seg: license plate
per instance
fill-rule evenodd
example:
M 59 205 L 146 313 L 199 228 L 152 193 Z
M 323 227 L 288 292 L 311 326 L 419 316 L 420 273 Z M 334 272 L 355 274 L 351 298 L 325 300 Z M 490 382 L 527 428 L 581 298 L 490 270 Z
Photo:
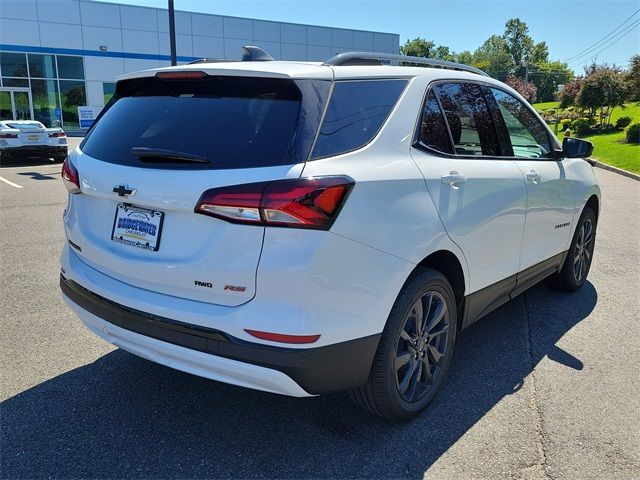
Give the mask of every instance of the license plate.
M 111 239 L 115 242 L 151 251 L 157 251 L 159 248 L 160 240 L 164 217 L 164 213 L 156 210 L 143 208 L 121 203 L 117 205 Z
M 38 135 L 28 135 L 28 141 L 31 142 L 39 142 L 40 140 L 40 136 Z

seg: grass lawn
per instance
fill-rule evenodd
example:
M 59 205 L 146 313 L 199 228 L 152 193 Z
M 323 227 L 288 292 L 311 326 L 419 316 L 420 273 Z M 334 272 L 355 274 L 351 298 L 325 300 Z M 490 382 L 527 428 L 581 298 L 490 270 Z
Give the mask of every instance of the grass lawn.
M 640 144 L 630 144 L 622 143 L 625 139 L 625 133 L 621 131 L 616 132 L 584 136 L 583 138 L 591 141 L 594 145 L 594 152 L 592 157 L 610 165 L 629 171 L 640 174 Z M 627 116 L 632 118 L 632 123 L 640 122 L 640 105 L 634 103 L 627 104 L 623 107 L 616 107 L 613 112 L 610 123 L 615 124 L 616 120 L 621 117 Z M 550 108 L 557 108 L 560 102 L 545 102 L 533 104 L 537 111 L 541 111 Z M 563 135 L 561 131 L 558 136 L 562 140 Z
M 613 166 L 629 171 L 640 174 L 640 144 L 632 144 L 622 143 L 625 138 L 624 132 L 616 132 L 587 136 L 583 137 L 594 144 L 594 149 L 593 158 Z
M 536 110 L 540 111 L 551 108 L 558 108 L 560 102 L 554 101 L 550 102 L 547 102 L 535 103 L 532 105 Z
M 640 144 L 632 144 L 622 143 L 625 139 L 625 132 L 617 132 L 585 136 L 584 138 L 590 141 L 594 144 L 594 149 L 593 158 L 600 160 L 605 163 L 629 171 L 640 174 Z M 640 122 L 640 105 L 636 104 L 628 104 L 623 107 L 616 107 L 613 112 L 611 121 L 614 125 L 617 119 L 621 117 L 628 116 L 632 118 L 632 123 Z
M 640 122 L 640 105 L 636 103 L 630 103 L 620 107 L 616 107 L 613 112 L 611 121 L 614 125 L 617 119 L 621 117 L 627 116 L 632 118 L 632 123 Z

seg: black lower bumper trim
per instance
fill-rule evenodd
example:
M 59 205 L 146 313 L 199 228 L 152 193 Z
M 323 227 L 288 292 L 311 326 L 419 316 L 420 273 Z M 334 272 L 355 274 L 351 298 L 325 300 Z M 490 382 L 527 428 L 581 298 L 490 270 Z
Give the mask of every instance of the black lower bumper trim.
M 62 145 L 58 146 L 52 145 L 25 145 L 27 146 L 13 147 L 0 149 L 3 159 L 34 158 L 61 158 L 68 154 L 68 145 Z
M 169 343 L 206 353 L 284 372 L 310 394 L 320 394 L 349 389 L 365 383 L 379 342 L 379 334 L 327 346 L 304 349 L 285 348 L 258 344 L 241 340 L 219 331 L 141 312 L 116 303 L 94 293 L 61 275 L 60 286 L 64 295 L 83 309 L 112 324 L 127 330 Z

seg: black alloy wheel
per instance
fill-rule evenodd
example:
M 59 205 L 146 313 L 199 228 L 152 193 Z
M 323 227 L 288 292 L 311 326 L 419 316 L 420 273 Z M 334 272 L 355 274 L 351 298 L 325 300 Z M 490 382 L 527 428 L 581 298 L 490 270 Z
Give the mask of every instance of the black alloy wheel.
M 592 263 L 595 245 L 597 221 L 594 211 L 590 207 L 585 207 L 580 217 L 564 262 L 560 270 L 556 273 L 549 277 L 548 283 L 554 288 L 567 291 L 576 291 L 585 283 Z
M 437 291 L 429 291 L 416 300 L 405 320 L 404 326 L 400 333 L 396 350 L 395 366 L 396 374 L 396 385 L 401 398 L 407 402 L 416 402 L 427 394 L 434 383 L 434 378 L 442 374 L 441 362 L 447 352 L 447 337 L 449 333 L 449 317 L 445 300 Z
M 578 235 L 574 250 L 573 266 L 574 272 L 574 277 L 577 283 L 582 281 L 586 274 L 590 265 L 593 250 L 594 228 L 591 218 L 586 217 L 584 220 L 578 231 Z
M 348 392 L 356 404 L 372 413 L 394 421 L 408 420 L 420 414 L 437 394 L 445 378 L 451 364 L 457 331 L 457 306 L 454 293 L 446 277 L 438 271 L 427 268 L 418 268 L 408 279 L 399 294 L 388 317 L 366 384 Z

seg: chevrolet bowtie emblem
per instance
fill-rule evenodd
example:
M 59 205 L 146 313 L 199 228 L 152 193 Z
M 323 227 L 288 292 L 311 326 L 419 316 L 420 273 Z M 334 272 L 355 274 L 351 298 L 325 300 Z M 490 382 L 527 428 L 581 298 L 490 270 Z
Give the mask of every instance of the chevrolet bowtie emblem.
M 118 186 L 113 188 L 113 193 L 117 193 L 116 194 L 121 197 L 131 196 L 135 195 L 136 191 L 136 189 L 130 188 L 128 186 L 124 185 L 120 185 Z

